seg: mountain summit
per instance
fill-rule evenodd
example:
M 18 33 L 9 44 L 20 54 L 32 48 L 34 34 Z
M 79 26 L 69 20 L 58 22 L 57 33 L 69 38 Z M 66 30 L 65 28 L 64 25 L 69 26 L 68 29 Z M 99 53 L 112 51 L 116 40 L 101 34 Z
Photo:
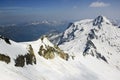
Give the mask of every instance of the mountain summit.
M 102 16 L 99 16 L 94 19 L 87 19 L 74 22 L 69 24 L 68 28 L 64 31 L 62 37 L 61 36 L 61 41 L 58 43 L 60 44 L 64 42 L 69 41 L 75 38 L 80 37 L 86 30 L 87 33 L 91 32 L 91 29 L 95 29 L 99 31 L 99 29 L 100 29 L 104 27 L 104 29 L 109 27 L 106 26 L 110 26 L 111 27 L 112 25 L 112 29 L 114 27 L 110 21 L 110 19 L 109 21 L 106 17 Z
M 20 42 L 18 43 L 8 39 L 8 38 L 1 36 L 0 37 L 0 74 L 1 80 L 16 80 L 20 79 L 25 80 L 89 80 L 119 80 L 120 78 L 120 28 L 116 27 L 117 26 L 112 25 L 108 19 L 102 16 L 98 16 L 97 18 L 93 19 L 87 19 L 78 21 L 71 23 L 70 24 L 68 28 L 62 33 L 57 35 L 58 34 L 51 34 L 48 36 L 50 40 L 57 43 L 59 42 L 58 46 L 53 44 L 48 40 L 47 36 L 43 36 L 39 39 L 35 41 L 27 42 Z M 55 39 L 59 41 L 57 41 L 53 40 Z
M 71 23 L 70 24 L 68 28 L 63 32 L 61 39 L 59 43 L 59 47 L 65 51 L 67 51 L 71 54 L 74 54 L 79 61 L 80 59 L 80 62 L 88 67 L 93 71 L 97 73 L 101 73 L 101 76 L 107 77 L 105 76 L 109 75 L 109 78 L 109 79 L 113 80 L 117 80 L 118 78 L 117 74 L 113 72 L 112 73 L 111 71 L 114 69 L 117 69 L 119 73 L 120 69 L 120 34 L 120 28 L 117 28 L 119 27 L 113 25 L 110 21 L 110 20 L 103 16 L 98 16 L 97 18 L 93 19 L 86 19 L 78 21 Z M 114 75 L 110 75 L 113 73 L 116 77 L 116 79 L 112 77 Z M 104 71 L 104 75 L 103 73 L 102 71 Z M 110 71 L 110 74 L 108 72 Z M 111 70 L 108 70 L 109 69 Z
M 99 26 L 99 27 L 103 24 L 101 23 L 111 24 L 111 23 L 106 17 L 99 15 L 101 16 L 99 16 L 93 20 L 93 26 Z
M 87 19 L 75 22 L 70 24 L 70 26 L 64 31 L 59 44 L 61 48 L 72 53 L 81 54 L 81 56 L 86 56 L 90 55 L 95 58 L 99 60 L 101 60 L 111 65 L 120 69 L 120 59 L 119 61 L 120 55 L 120 29 L 112 24 L 106 17 L 102 16 L 98 16 L 97 18 L 93 19 Z

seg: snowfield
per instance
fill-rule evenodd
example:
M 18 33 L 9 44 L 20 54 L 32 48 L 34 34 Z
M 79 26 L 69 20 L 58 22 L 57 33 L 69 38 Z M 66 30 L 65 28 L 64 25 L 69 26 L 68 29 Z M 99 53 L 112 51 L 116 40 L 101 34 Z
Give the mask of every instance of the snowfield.
M 56 55 L 54 59 L 46 59 L 38 54 L 38 53 L 40 46 L 42 46 L 46 49 L 46 46 L 54 47 L 54 45 L 45 37 L 36 41 L 19 43 L 15 42 L 11 40 L 10 41 L 11 44 L 6 43 L 4 39 L 0 39 L 0 54 L 3 54 L 8 56 L 11 58 L 11 62 L 7 64 L 5 63 L 6 62 L 0 61 L 0 80 L 119 80 L 120 78 L 120 29 L 115 26 L 111 25 L 113 24 L 105 17 L 103 16 L 99 16 L 95 19 L 88 19 L 79 21 L 72 23 L 63 33 L 61 37 L 60 35 L 59 47 L 71 56 L 75 55 L 73 56 L 75 57 L 69 57 L 68 61 L 65 60 Z M 28 45 L 31 45 L 33 49 L 36 59 L 36 64 L 30 65 L 26 65 L 22 67 L 18 67 L 14 66 L 14 60 L 18 55 L 24 55 L 28 53 Z M 2 59 L 0 56 L 0 60 Z

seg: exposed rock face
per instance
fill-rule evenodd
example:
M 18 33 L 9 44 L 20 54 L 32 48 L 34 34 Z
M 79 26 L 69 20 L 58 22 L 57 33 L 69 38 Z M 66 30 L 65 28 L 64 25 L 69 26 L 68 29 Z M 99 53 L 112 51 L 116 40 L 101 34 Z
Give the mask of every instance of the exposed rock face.
M 70 56 L 59 48 L 58 46 L 55 46 L 57 54 L 63 59 L 66 60 L 68 60 Z
M 11 62 L 11 60 L 15 63 L 12 65 L 19 67 L 24 67 L 26 65 L 31 65 L 36 64 L 36 59 L 33 48 L 31 47 L 33 46 L 30 42 L 29 44 L 31 45 L 26 44 L 28 45 L 26 48 L 26 45 L 17 43 L 11 40 L 11 42 L 9 39 L 2 36 L 0 36 L 0 40 L 1 38 L 0 43 L 1 43 L 0 47 L 1 51 L 0 49 L 0 61 L 6 62 L 7 64 Z M 38 53 L 39 55 L 44 57 L 46 59 L 51 59 L 55 58 L 56 55 L 60 57 L 65 60 L 68 60 L 69 56 L 68 54 L 63 52 L 58 46 L 54 46 L 47 38 L 48 37 L 44 36 L 38 41 L 41 41 L 36 43 L 39 44 L 40 48 L 38 46 L 37 50 L 39 50 Z M 1 54 L 1 53 L 5 53 L 6 51 L 6 54 Z M 36 50 L 36 47 L 35 48 Z
M 49 46 L 45 46 L 48 48 L 46 49 L 44 49 L 43 46 L 41 46 L 39 52 L 37 53 L 41 56 L 42 56 L 47 59 L 53 59 L 55 56 L 54 51 L 55 53 L 55 49 Z
M 63 52 L 64 53 L 60 52 L 59 55 L 62 59 L 67 60 L 69 59 L 69 55 L 68 54 Z
M 9 39 L 5 37 L 0 35 L 0 38 L 4 40 L 7 44 L 11 44 L 10 40 Z
M 77 32 L 78 28 L 79 27 L 75 27 L 77 26 L 73 23 L 70 23 L 67 29 L 71 28 L 70 29 L 69 31 L 63 33 L 62 36 L 59 37 L 61 37 L 59 42 L 58 45 L 62 44 L 64 42 L 68 42 L 72 40 L 74 40 L 75 36 L 74 32 L 75 33 L 76 30 Z M 82 28 L 81 32 L 83 30 Z M 66 33 L 68 32 L 69 34 Z M 64 35 L 65 34 L 67 35 Z
M 86 54 L 92 53 L 94 52 L 89 50 L 92 48 L 93 48 L 95 51 L 96 47 L 92 41 L 90 40 L 88 40 L 86 44 L 86 45 L 85 49 L 83 53 L 84 57 Z
M 96 52 L 96 57 L 99 59 L 101 59 L 108 63 L 107 59 L 102 55 L 101 54 Z
M 103 17 L 102 16 L 98 16 L 93 22 L 93 25 L 96 26 L 100 26 L 103 21 Z
M 23 67 L 25 64 L 25 56 L 21 55 L 19 55 L 15 60 L 15 66 Z
M 111 24 L 109 20 L 106 19 L 108 18 L 104 18 L 106 17 L 99 15 L 101 16 L 98 16 L 95 20 L 94 18 L 93 25 L 94 26 L 98 26 L 98 27 L 100 30 L 103 22 L 104 22 L 109 25 L 110 24 Z
M 104 57 L 106 56 L 104 56 L 100 53 L 97 51 L 97 47 L 95 45 L 92 41 L 92 40 L 97 39 L 98 39 L 98 36 L 95 34 L 99 31 L 95 29 L 91 29 L 90 33 L 88 33 L 87 42 L 86 41 L 86 46 L 83 52 L 83 56 L 85 56 L 89 54 L 95 57 L 104 61 L 108 63 L 107 59 Z M 102 19 L 104 18 L 100 18 L 99 23 L 101 19 L 102 21 L 100 22 L 104 21 Z
M 66 60 L 68 60 L 69 56 L 68 54 L 63 52 L 58 46 L 52 46 L 54 47 L 47 45 L 43 44 L 45 45 L 41 45 L 38 52 L 39 55 L 44 57 L 46 59 L 52 59 L 56 56 L 54 55 L 57 55 L 63 59 Z M 42 36 L 41 40 L 43 41 L 44 39 Z
M 29 45 L 29 50 L 28 51 L 30 52 L 25 55 L 19 55 L 15 60 L 15 66 L 22 67 L 24 67 L 25 63 L 27 65 L 31 64 L 29 65 L 33 65 L 33 63 L 36 64 L 36 60 L 33 49 L 31 45 Z
M 20 67 L 24 67 L 26 63 L 26 65 L 27 65 L 31 64 L 30 65 L 36 64 L 36 60 L 33 49 L 31 45 L 29 45 L 28 53 L 24 55 L 18 55 L 18 56 L 15 60 L 15 66 Z M 10 64 L 11 58 L 10 57 L 3 54 L 0 54 L 0 61 L 3 61 L 8 64 L 9 62 Z
M 0 54 L 0 61 L 3 61 L 7 63 L 7 64 L 10 63 L 10 57 L 3 54 Z
M 36 59 L 33 49 L 31 45 L 29 45 L 29 51 L 28 49 L 29 53 L 29 54 L 26 55 L 26 58 L 27 62 L 25 63 L 30 64 L 32 65 L 33 63 L 36 64 Z
M 46 46 L 46 49 L 43 48 L 43 46 L 41 46 L 38 53 L 41 57 L 42 56 L 47 59 L 53 59 L 55 57 L 55 53 L 56 54 L 62 58 L 62 59 L 67 60 L 68 60 L 69 56 L 67 53 L 65 53 L 61 50 L 60 49 L 58 46 L 54 47 Z
M 70 24 L 68 28 L 63 32 L 61 39 L 59 42 L 59 47 L 63 48 L 63 50 L 71 52 L 75 52 L 76 53 L 81 52 L 83 56 L 91 55 L 92 56 L 96 58 L 104 61 L 110 64 L 111 61 L 112 63 L 112 58 L 114 61 L 114 58 L 110 55 L 106 53 L 110 53 L 113 54 L 113 53 L 117 55 L 120 51 L 119 43 L 120 39 L 119 32 L 120 32 L 116 26 L 113 26 L 111 22 L 105 17 L 100 15 L 101 16 L 99 16 L 94 19 L 87 19 L 78 21 L 71 23 Z M 115 64 L 118 64 L 117 60 Z M 112 50 L 109 50 L 110 49 Z M 113 63 L 114 65 L 114 62 Z

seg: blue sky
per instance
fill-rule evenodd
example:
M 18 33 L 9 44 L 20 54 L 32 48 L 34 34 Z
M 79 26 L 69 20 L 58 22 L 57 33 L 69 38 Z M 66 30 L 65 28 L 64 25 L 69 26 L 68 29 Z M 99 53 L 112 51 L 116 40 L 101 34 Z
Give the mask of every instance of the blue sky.
M 108 17 L 109 18 L 120 19 L 120 9 L 119 11 L 120 5 L 120 0 L 0 0 L 0 23 L 9 23 L 31 21 L 43 19 L 56 20 L 77 20 L 87 18 L 93 18 L 99 15 L 103 15 Z

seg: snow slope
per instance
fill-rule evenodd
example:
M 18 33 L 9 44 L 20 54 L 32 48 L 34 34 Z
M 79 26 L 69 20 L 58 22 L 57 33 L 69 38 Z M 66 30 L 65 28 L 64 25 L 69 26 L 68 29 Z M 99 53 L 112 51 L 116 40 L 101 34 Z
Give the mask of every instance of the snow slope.
M 28 80 L 89 80 L 118 80 L 120 79 L 119 60 L 119 50 L 118 52 L 119 46 L 119 29 L 113 26 L 105 17 L 101 16 L 95 19 L 89 19 L 76 22 L 72 23 L 70 27 L 63 33 L 60 43 L 59 47 L 69 54 L 69 59 L 67 60 L 62 59 L 57 53 L 57 49 L 59 52 L 59 48 L 55 47 L 46 37 L 42 37 L 42 38 L 36 41 L 20 43 L 17 43 L 11 40 L 9 40 L 9 41 L 4 38 L 0 38 L 0 54 L 3 54 L 8 56 L 11 58 L 12 62 L 8 63 L 1 61 L 2 58 L 0 56 L 0 80 Z M 30 52 L 28 46 L 31 45 L 31 50 L 34 54 L 36 59 L 36 64 L 26 64 L 22 67 L 18 67 L 14 66 L 14 58 L 15 58 L 19 55 L 25 55 Z M 47 59 L 42 56 L 39 55 L 39 51 L 41 46 L 43 46 L 42 50 L 49 50 L 49 47 L 53 49 L 56 51 L 52 50 L 52 51 L 55 55 L 55 57 L 51 59 Z
M 65 51 L 68 51 L 68 53 L 73 54 L 78 58 L 81 63 L 82 63 L 90 69 L 95 72 L 101 75 L 101 77 L 105 77 L 112 80 L 118 80 L 120 75 L 116 73 L 118 72 L 119 74 L 120 68 L 120 33 L 120 29 L 112 24 L 106 17 L 102 16 L 98 16 L 97 18 L 93 19 L 89 19 L 78 21 L 73 23 L 64 31 L 63 36 L 61 39 L 59 47 Z
M 11 62 L 15 62 L 13 60 L 17 58 L 19 54 L 20 55 L 26 55 L 28 52 L 26 48 L 28 46 L 21 44 L 19 44 L 13 41 L 8 39 L 8 41 L 7 43 L 7 38 L 6 38 L 2 36 L 0 36 L 0 54 L 3 54 L 10 57 L 11 58 Z
M 50 32 L 46 34 L 45 34 L 50 41 L 51 42 L 56 45 L 58 45 L 59 42 L 62 35 L 63 34 L 55 30 L 54 30 Z
M 78 80 L 82 79 L 83 80 L 87 80 L 89 78 L 91 80 L 99 80 L 99 76 L 88 68 L 86 67 L 82 64 L 75 61 L 71 59 L 68 60 L 70 61 L 67 61 L 63 59 L 58 56 L 57 55 L 54 59 L 50 59 L 48 60 L 39 55 L 38 56 L 39 47 L 42 45 L 44 45 L 44 47 L 47 45 L 54 47 L 54 46 L 47 38 L 43 38 L 36 41 L 30 42 L 21 43 L 17 43 L 13 41 L 9 41 L 11 42 L 11 44 L 5 43 L 4 39 L 0 39 L 2 40 L 0 42 L 3 44 L 0 44 L 2 47 L 2 45 L 7 47 L 2 48 L 0 47 L 3 51 L 8 50 L 8 52 L 6 51 L 7 55 L 11 57 L 12 57 L 18 53 L 14 52 L 12 55 L 9 51 L 11 50 L 14 51 L 14 50 L 18 51 L 19 50 L 16 45 L 20 45 L 19 48 L 22 49 L 26 49 L 25 46 L 31 44 L 33 48 L 36 57 L 37 63 L 34 65 L 26 65 L 22 67 L 18 67 L 14 66 L 14 63 L 11 63 L 11 62 L 7 64 L 4 62 L 0 61 L 0 74 L 1 80 L 21 80 L 19 79 L 26 80 Z M 13 46 L 14 46 L 14 48 L 10 48 Z M 24 51 L 24 52 L 25 53 L 27 50 Z M 23 47 L 20 46 L 22 45 Z

